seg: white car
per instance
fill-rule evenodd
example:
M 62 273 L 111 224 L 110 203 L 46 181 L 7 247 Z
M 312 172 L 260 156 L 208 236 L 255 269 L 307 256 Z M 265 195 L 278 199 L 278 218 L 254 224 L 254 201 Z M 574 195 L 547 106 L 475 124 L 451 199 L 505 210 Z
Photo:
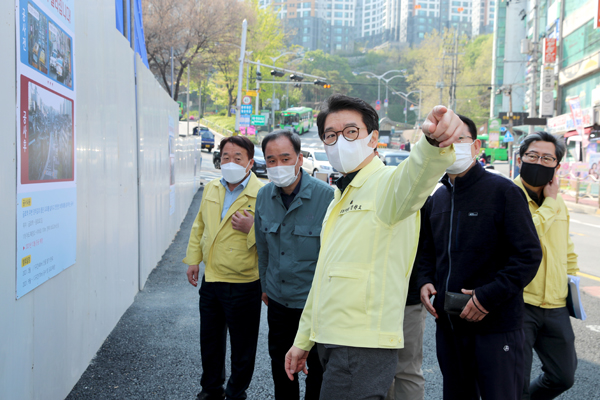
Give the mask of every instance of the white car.
M 300 150 L 303 155 L 303 164 L 302 168 L 308 173 L 314 177 L 316 172 L 326 173 L 330 176 L 333 176 L 335 180 L 341 176 L 339 172 L 332 167 L 328 160 L 326 152 L 322 149 L 314 148 L 304 148 Z

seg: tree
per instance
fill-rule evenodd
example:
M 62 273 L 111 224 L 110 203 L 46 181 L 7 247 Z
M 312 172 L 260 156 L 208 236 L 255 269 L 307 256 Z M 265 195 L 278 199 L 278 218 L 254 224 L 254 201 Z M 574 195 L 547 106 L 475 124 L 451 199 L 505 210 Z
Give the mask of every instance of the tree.
M 214 50 L 216 43 L 230 43 L 237 39 L 235 35 L 239 30 L 234 27 L 241 25 L 242 17 L 244 10 L 244 4 L 236 0 L 142 0 L 142 6 L 147 53 L 150 68 L 167 91 L 171 95 L 170 75 L 171 67 L 171 48 L 173 48 L 174 84 L 174 93 L 172 97 L 176 100 L 178 96 L 178 90 L 186 69 L 198 55 Z
M 285 51 L 283 29 L 277 15 L 271 7 L 259 8 L 258 1 L 253 0 L 246 3 L 246 18 L 248 22 L 246 49 L 248 59 L 259 61 L 265 64 L 271 64 L 270 56 L 276 56 Z M 237 88 L 239 69 L 239 39 L 241 35 L 240 26 L 234 28 L 237 33 L 237 42 L 219 44 L 218 49 L 211 54 L 210 61 L 217 73 L 212 76 L 211 83 L 216 104 L 227 107 L 228 116 L 231 116 L 230 110 L 237 100 Z M 250 68 L 244 68 L 244 72 L 249 69 L 252 75 L 245 78 L 250 80 L 248 87 L 255 88 L 256 66 Z M 272 94 L 272 85 L 262 85 L 261 90 L 261 98 L 269 98 Z M 268 76 L 267 71 L 261 70 L 262 76 Z

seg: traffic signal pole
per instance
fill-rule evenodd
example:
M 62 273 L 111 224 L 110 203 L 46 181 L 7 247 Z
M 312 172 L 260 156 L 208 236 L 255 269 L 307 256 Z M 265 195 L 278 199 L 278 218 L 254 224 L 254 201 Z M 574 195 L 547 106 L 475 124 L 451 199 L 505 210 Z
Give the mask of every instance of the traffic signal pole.
M 238 76 L 238 83 L 236 103 L 236 112 L 235 127 L 235 131 L 239 131 L 240 123 L 240 117 L 242 94 L 243 74 L 244 70 L 245 52 L 246 45 L 247 25 L 247 20 L 244 18 L 242 26 L 242 37 L 240 51 L 240 56 L 239 60 L 240 62 Z

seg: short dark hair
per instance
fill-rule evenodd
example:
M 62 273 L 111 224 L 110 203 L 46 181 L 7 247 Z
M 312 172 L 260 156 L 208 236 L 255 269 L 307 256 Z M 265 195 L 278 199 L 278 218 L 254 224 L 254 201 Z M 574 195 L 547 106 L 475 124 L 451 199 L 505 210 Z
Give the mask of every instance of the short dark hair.
M 475 123 L 469 118 L 458 114 L 457 115 L 461 120 L 461 121 L 467 125 L 470 134 L 473 141 L 477 140 L 477 131 Z
M 529 135 L 525 137 L 519 148 L 519 154 L 522 159 L 531 144 L 536 141 L 544 141 L 549 142 L 554 144 L 555 148 L 555 153 L 558 163 L 560 163 L 566 152 L 566 147 L 563 141 L 558 139 L 557 137 L 551 134 L 544 131 L 540 131 Z
M 347 110 L 356 111 L 360 113 L 369 133 L 375 130 L 379 130 L 379 117 L 376 110 L 370 105 L 361 99 L 340 94 L 334 94 L 327 99 L 323 104 L 317 118 L 317 124 L 319 137 L 322 139 L 324 136 L 325 122 L 328 115 L 337 112 Z
M 221 155 L 223 151 L 226 144 L 229 143 L 234 144 L 243 148 L 247 151 L 248 156 L 250 160 L 254 158 L 254 145 L 248 138 L 241 136 L 229 136 L 231 137 L 226 137 L 221 140 L 219 149 L 220 147 Z
M 266 158 L 266 147 L 268 142 L 275 140 L 281 137 L 285 137 L 290 140 L 293 146 L 294 150 L 297 155 L 300 153 L 301 147 L 301 141 L 300 136 L 288 129 L 281 129 L 279 130 L 275 130 L 273 131 L 263 138 L 262 143 L 262 150 Z

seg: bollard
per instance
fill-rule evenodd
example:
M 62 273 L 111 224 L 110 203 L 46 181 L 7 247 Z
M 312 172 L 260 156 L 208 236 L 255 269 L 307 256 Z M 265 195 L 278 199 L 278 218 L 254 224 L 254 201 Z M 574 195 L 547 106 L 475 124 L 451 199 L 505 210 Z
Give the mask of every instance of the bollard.
M 576 189 L 575 200 L 576 204 L 578 204 L 579 198 L 580 180 L 580 179 L 578 176 L 576 179 Z

